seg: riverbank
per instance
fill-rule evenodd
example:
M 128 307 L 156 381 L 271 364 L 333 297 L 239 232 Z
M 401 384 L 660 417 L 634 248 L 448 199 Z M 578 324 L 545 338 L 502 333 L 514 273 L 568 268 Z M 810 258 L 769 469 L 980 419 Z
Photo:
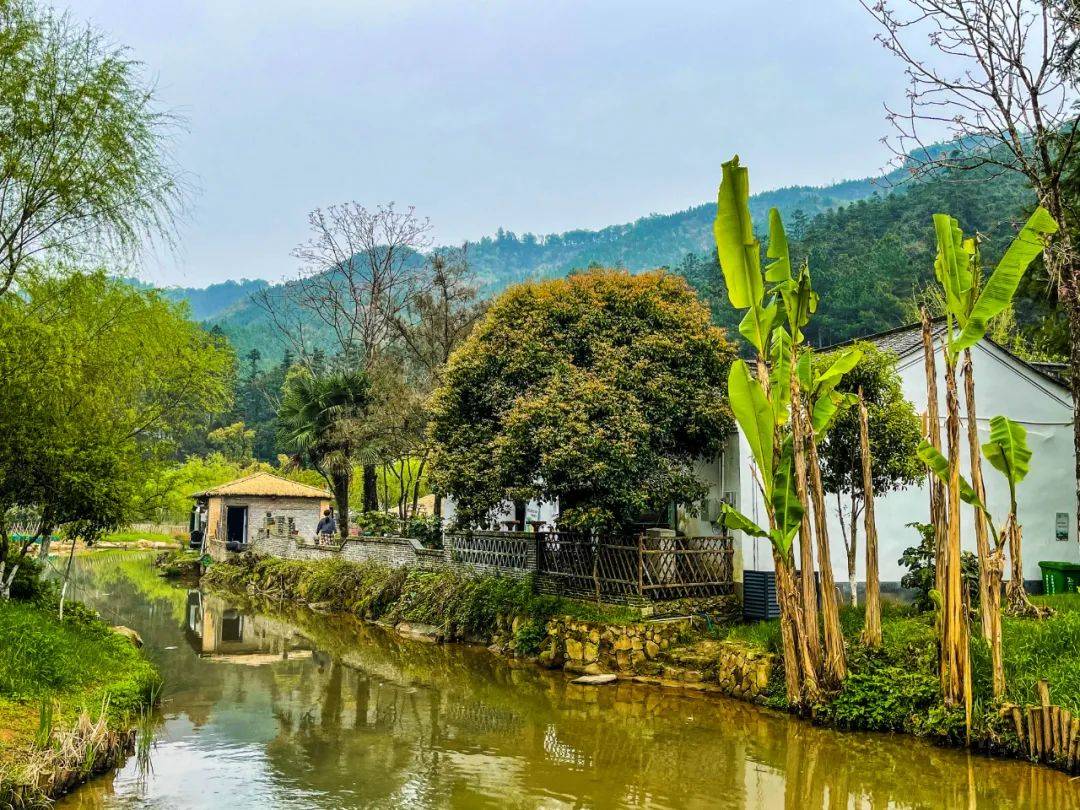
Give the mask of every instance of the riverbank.
M 534 594 L 528 580 L 414 571 L 340 561 L 302 562 L 250 556 L 212 565 L 203 576 L 206 586 L 277 600 L 303 603 L 320 612 L 342 613 L 395 626 L 400 633 L 433 641 L 461 641 L 486 644 L 496 653 L 582 674 L 614 673 L 621 679 L 719 693 L 785 710 L 776 621 L 750 625 L 726 622 L 722 614 L 707 622 L 649 622 L 627 608 L 601 606 Z M 1042 598 L 1058 612 L 1049 620 L 1004 619 L 1005 667 L 1009 690 L 1001 707 L 991 700 L 989 653 L 979 641 L 973 643 L 975 708 L 971 747 L 988 753 L 1042 761 L 1071 772 L 1078 762 L 1072 713 L 1080 719 L 1080 595 Z M 953 745 L 965 745 L 963 713 L 942 708 L 936 676 L 936 649 L 932 615 L 887 602 L 883 607 L 883 646 L 873 651 L 861 645 L 862 610 L 841 610 L 851 673 L 839 691 L 824 696 L 807 718 L 817 724 L 852 730 L 902 732 Z M 1050 757 L 1042 740 L 1044 729 L 1060 753 Z M 1049 685 L 1043 694 L 1044 710 L 1036 697 L 1041 681 Z
M 0 807 L 38 806 L 107 769 L 134 750 L 136 724 L 154 700 L 162 682 L 155 668 L 140 654 L 130 638 L 116 632 L 92 612 L 76 602 L 66 601 L 61 621 L 55 592 L 45 582 L 20 598 L 0 603 Z

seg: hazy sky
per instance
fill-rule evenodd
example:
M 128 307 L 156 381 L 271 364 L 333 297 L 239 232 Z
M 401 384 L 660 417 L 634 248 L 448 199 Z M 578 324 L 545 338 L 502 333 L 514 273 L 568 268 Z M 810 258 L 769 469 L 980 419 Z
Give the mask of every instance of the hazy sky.
M 791 184 L 818 184 L 875 173 L 887 160 L 882 102 L 903 97 L 901 67 L 873 40 L 874 24 L 855 0 L 799 2 L 521 0 L 498 2 L 295 0 L 71 0 L 70 11 L 130 47 L 156 81 L 162 104 L 187 119 L 187 129 L 176 136 L 175 157 L 197 184 L 177 254 L 148 259 L 140 275 L 156 283 L 196 285 L 238 277 L 280 278 L 296 271 L 290 250 L 307 237 L 306 214 L 313 207 L 352 200 L 370 205 L 391 200 L 429 215 L 441 244 L 480 237 L 502 227 L 521 233 L 599 227 L 704 202 L 715 194 L 721 162 L 737 151 L 749 166 L 755 191 Z

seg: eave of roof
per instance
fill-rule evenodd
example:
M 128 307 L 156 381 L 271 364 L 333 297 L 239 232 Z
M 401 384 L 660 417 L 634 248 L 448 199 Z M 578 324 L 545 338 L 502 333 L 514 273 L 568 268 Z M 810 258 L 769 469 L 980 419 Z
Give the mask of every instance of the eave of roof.
M 266 472 L 257 472 L 191 495 L 192 499 L 219 496 L 282 497 L 291 497 L 321 499 L 330 499 L 333 495 L 327 490 L 294 481 Z

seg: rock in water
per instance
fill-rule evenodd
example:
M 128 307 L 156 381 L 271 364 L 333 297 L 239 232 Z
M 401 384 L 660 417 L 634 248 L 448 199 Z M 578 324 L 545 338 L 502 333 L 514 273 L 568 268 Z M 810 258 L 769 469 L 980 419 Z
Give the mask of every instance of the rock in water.
M 125 626 L 120 625 L 110 628 L 113 632 L 126 638 L 137 648 L 141 648 L 143 646 L 143 642 L 138 633 L 134 630 Z
M 396 631 L 400 635 L 411 639 L 433 643 L 438 643 L 442 641 L 443 635 L 441 628 L 432 625 L 419 623 L 415 624 L 403 622 L 396 625 Z
M 584 675 L 573 680 L 571 683 L 585 685 L 602 685 L 611 683 L 617 680 L 616 674 L 596 674 L 594 675 Z

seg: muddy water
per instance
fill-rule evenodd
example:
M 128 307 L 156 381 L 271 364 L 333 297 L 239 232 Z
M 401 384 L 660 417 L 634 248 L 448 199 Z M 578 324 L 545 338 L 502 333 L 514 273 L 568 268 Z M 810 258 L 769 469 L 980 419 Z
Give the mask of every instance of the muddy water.
M 932 747 L 907 737 L 833 732 L 736 702 L 623 683 L 602 688 L 573 686 L 564 675 L 510 664 L 480 649 L 407 642 L 380 628 L 303 611 L 262 613 L 195 590 L 170 586 L 154 576 L 147 556 L 120 553 L 90 557 L 79 566 L 77 597 L 97 607 L 108 620 L 136 628 L 167 680 L 150 763 L 134 756 L 115 773 L 100 777 L 59 803 L 60 808 L 194 808 L 481 807 L 834 808 L 1080 808 L 1080 784 L 1047 769 Z

